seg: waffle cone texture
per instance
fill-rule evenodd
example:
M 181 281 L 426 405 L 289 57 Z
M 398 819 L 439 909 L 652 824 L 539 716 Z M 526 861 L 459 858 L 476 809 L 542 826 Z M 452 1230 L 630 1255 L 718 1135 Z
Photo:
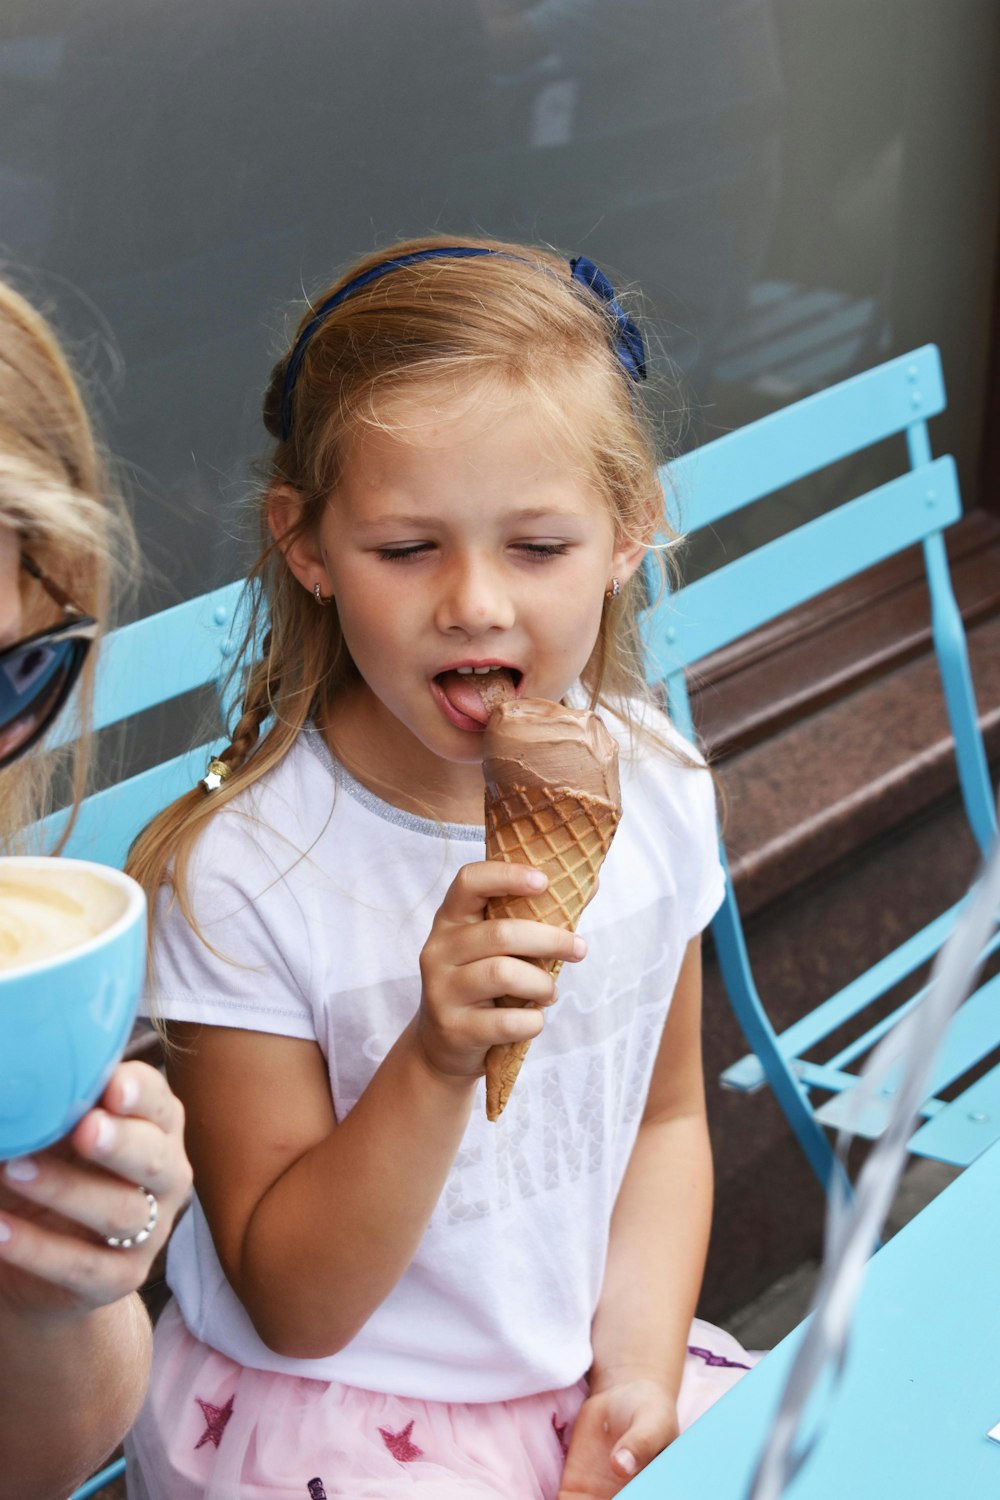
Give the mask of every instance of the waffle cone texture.
M 487 858 L 527 864 L 544 870 L 550 880 L 547 889 L 535 896 L 493 899 L 487 905 L 487 918 L 509 917 L 528 918 L 574 930 L 592 893 L 621 815 L 619 806 L 608 799 L 567 788 L 514 784 L 502 790 L 488 784 L 485 813 Z M 486 1057 L 487 1118 L 496 1121 L 506 1105 L 531 1043 L 527 1042 L 491 1046 Z M 531 960 L 555 976 L 561 963 Z M 496 1004 L 516 1006 L 524 1002 L 501 996 Z

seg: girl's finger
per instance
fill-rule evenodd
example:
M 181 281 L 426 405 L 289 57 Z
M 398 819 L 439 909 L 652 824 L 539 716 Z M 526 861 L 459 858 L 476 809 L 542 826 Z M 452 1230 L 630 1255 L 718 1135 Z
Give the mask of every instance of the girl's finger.
M 139 1249 L 131 1251 L 116 1250 L 72 1236 L 65 1236 L 5 1212 L 0 1218 L 0 1261 L 65 1290 L 84 1303 L 95 1307 L 108 1304 L 138 1289 L 148 1275 L 155 1248 L 152 1239 Z
M 665 1403 L 661 1392 L 653 1399 L 640 1400 L 618 1425 L 624 1428 L 620 1437 L 616 1438 L 614 1416 L 611 1422 L 612 1449 L 611 1460 L 613 1471 L 627 1479 L 651 1462 L 678 1434 L 675 1403 Z
M 615 1445 L 611 1457 L 612 1466 L 615 1472 L 628 1479 L 651 1462 L 676 1435 L 676 1431 L 668 1428 L 652 1414 L 641 1413 L 623 1436 Z
M 493 860 L 468 864 L 459 871 L 448 890 L 439 910 L 439 916 L 452 923 L 479 921 L 490 898 L 506 896 L 536 896 L 547 887 L 548 881 L 543 872 L 524 865 Z
M 520 958 L 502 955 L 488 958 L 465 966 L 462 972 L 462 996 L 466 1005 L 489 1004 L 501 997 L 543 1007 L 552 1004 L 555 998 L 555 980 L 547 970 Z
M 87 1228 L 103 1239 L 109 1236 L 132 1236 L 143 1228 L 151 1215 L 148 1201 L 135 1183 L 85 1169 L 54 1157 L 42 1155 L 16 1159 L 5 1164 L 3 1171 L 4 1186 L 38 1207 L 45 1208 L 76 1226 Z
M 474 962 L 477 958 L 503 954 L 555 962 L 576 962 L 586 955 L 587 945 L 582 937 L 565 929 L 528 919 L 512 918 L 499 918 L 468 925 L 455 935 L 455 962 Z
M 498 1007 L 469 1013 L 467 1024 L 470 1049 L 484 1053 L 493 1045 L 507 1045 L 535 1039 L 544 1028 L 544 1016 L 539 1009 L 528 1007 Z

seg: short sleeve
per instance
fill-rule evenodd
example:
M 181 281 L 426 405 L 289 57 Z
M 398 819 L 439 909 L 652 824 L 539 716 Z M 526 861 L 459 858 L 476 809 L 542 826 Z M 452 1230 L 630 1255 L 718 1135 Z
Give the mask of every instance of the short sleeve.
M 143 1011 L 157 1019 L 195 1021 L 315 1040 L 317 1030 L 311 1005 L 310 950 L 306 920 L 285 873 L 259 846 L 257 822 L 229 805 L 210 820 L 189 863 L 188 897 L 197 930 L 189 924 L 172 890 L 164 885 L 154 903 L 150 975 Z
M 622 763 L 623 786 L 635 776 L 640 804 L 659 845 L 665 864 L 664 881 L 675 890 L 678 941 L 689 942 L 707 927 L 721 904 L 725 893 L 725 876 L 720 851 L 715 782 L 702 753 L 669 722 L 665 715 L 646 704 L 633 705 L 631 733 L 622 726 L 618 729 Z
M 687 920 L 689 940 L 704 931 L 722 904 L 725 891 L 725 874 L 720 855 L 715 785 L 710 771 L 705 766 L 684 770 L 692 783 L 692 862 L 696 871 L 692 884 L 692 899 Z

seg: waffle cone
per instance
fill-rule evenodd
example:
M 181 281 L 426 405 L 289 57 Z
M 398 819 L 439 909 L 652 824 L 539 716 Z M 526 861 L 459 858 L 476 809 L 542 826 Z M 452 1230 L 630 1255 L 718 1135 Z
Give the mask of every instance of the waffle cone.
M 486 857 L 542 868 L 550 879 L 546 890 L 530 897 L 493 898 L 487 905 L 487 918 L 509 917 L 533 919 L 573 931 L 596 886 L 598 874 L 621 816 L 619 806 L 605 799 L 569 789 L 540 785 L 486 789 Z M 486 1057 L 487 1118 L 495 1122 L 505 1107 L 531 1041 L 490 1047 Z M 531 960 L 554 975 L 558 973 L 560 961 Z M 521 1006 L 523 1001 L 500 996 L 498 1005 Z

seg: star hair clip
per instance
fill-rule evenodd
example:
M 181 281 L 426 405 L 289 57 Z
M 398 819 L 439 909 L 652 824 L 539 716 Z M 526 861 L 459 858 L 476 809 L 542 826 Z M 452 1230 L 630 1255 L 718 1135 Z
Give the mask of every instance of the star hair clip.
M 209 763 L 207 772 L 200 782 L 205 791 L 210 793 L 220 789 L 232 774 L 231 768 L 221 759 L 213 758 Z

